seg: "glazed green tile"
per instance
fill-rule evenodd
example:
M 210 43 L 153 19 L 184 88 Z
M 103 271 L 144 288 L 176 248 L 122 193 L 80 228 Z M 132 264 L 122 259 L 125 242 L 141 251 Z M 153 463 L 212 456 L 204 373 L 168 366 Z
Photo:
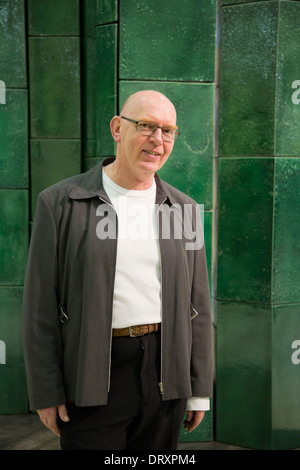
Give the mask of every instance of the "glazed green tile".
M 32 140 L 30 145 L 31 157 L 31 217 L 33 220 L 37 197 L 39 192 L 57 182 L 71 176 L 81 173 L 81 140 L 67 140 L 59 139 L 57 140 L 45 139 L 43 140 Z
M 276 57 L 278 6 L 278 1 L 269 1 L 267 2 L 258 2 L 222 8 L 221 21 L 220 73 L 219 116 L 219 156 L 245 156 L 274 155 L 274 144 Z
M 220 158 L 218 162 L 218 214 L 217 297 L 221 299 L 269 303 L 271 299 L 272 238 L 274 160 L 261 158 Z
M 300 302 L 300 247 L 299 238 L 300 216 L 300 158 L 276 158 L 274 218 L 274 236 L 273 259 L 273 303 L 289 303 Z
M 28 145 L 27 140 L 28 136 L 27 123 L 27 90 L 6 89 L 6 103 L 0 105 L 0 127 L 1 131 L 0 158 L 0 188 L 23 188 L 28 187 Z
M 203 225 L 204 231 L 204 236 L 206 253 L 208 273 L 209 278 L 210 288 L 212 288 L 213 272 L 213 250 L 212 246 L 213 242 L 213 219 L 214 215 L 213 211 L 204 211 Z
M 300 134 L 299 130 L 300 114 L 300 55 L 299 48 L 300 26 L 300 2 L 281 2 L 280 7 L 278 37 L 278 51 L 277 55 L 278 59 L 277 97 L 276 132 L 276 155 L 300 156 Z
M 19 285 L 23 284 L 28 244 L 28 190 L 0 189 L 0 218 L 1 222 L 0 233 L 0 258 L 1 264 L 0 285 Z
M 83 0 L 84 22 L 84 29 L 86 34 L 90 31 L 96 26 L 105 24 L 115 22 L 117 21 L 118 13 L 118 0 Z
M 43 0 L 42 2 L 39 0 L 27 0 L 28 18 L 28 32 L 29 36 L 47 35 L 56 36 L 75 36 L 80 34 L 80 4 L 79 0 L 64 0 L 63 2 L 60 0 Z
M 272 386 L 272 338 L 271 334 L 272 316 L 272 308 L 268 306 L 233 302 L 219 302 L 217 304 L 217 343 L 216 362 L 217 366 L 216 375 L 216 434 L 215 439 L 220 442 L 224 442 L 251 448 L 268 449 L 271 445 L 271 412 L 272 402 L 271 398 Z
M 78 38 L 52 38 L 29 38 L 30 99 L 31 137 L 36 138 L 79 138 L 81 133 L 80 99 L 80 46 Z
M 216 0 L 190 0 L 183 2 L 179 0 L 163 3 L 159 0 L 148 2 L 141 0 L 131 2 L 120 0 L 120 79 L 174 80 L 214 81 L 215 55 L 216 11 Z
M 212 209 L 213 175 L 213 150 L 214 134 L 213 123 L 214 101 L 214 84 L 159 82 L 132 82 L 121 81 L 119 85 L 120 107 L 129 95 L 137 91 L 148 89 L 153 89 L 166 95 L 173 103 L 177 111 L 177 122 L 180 132 L 180 136 L 176 141 L 171 156 L 159 173 L 161 178 L 191 196 L 200 204 L 204 204 L 204 210 Z
M 0 391 L 0 414 L 7 414 L 28 413 L 27 389 L 25 372 L 22 349 L 21 326 L 21 314 L 23 289 L 20 287 L 5 287 L 1 286 L 0 289 Z
M 114 24 L 96 27 L 84 40 L 85 56 L 84 68 L 85 72 L 85 89 L 84 98 L 85 102 L 84 111 L 84 126 L 85 142 L 84 153 L 85 157 L 91 157 L 113 155 L 115 147 L 110 130 L 110 122 L 112 118 L 116 113 L 117 91 L 117 26 Z
M 272 354 L 272 386 L 273 390 L 272 397 L 272 401 L 273 411 L 272 416 L 273 438 L 273 448 L 278 449 L 286 449 L 299 448 L 300 436 L 300 409 L 299 404 L 300 372 L 300 334 L 299 330 L 300 318 L 300 304 L 289 304 L 291 305 L 277 306 L 274 309 L 274 316 L 272 328 L 273 341 Z
M 255 449 L 275 450 L 299 448 L 300 429 L 299 422 L 299 381 L 300 337 L 298 333 L 300 316 L 300 304 L 280 305 L 273 306 L 219 301 L 217 305 L 217 353 L 216 362 L 217 366 L 216 377 L 216 440 Z
M 0 80 L 4 81 L 7 87 L 25 88 L 27 83 L 26 76 L 26 48 L 25 25 L 24 1 L 16 0 L 2 0 L 0 3 L 0 62 L 1 66 L 0 71 Z
M 83 163 L 83 171 L 87 171 L 97 164 L 104 159 L 100 157 L 92 157 L 90 158 L 84 158 Z

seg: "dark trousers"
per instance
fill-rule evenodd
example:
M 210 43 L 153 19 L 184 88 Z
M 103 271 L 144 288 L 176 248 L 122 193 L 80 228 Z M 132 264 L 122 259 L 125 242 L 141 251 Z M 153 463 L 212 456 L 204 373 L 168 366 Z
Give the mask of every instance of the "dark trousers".
M 124 337 L 114 337 L 112 346 L 111 379 L 108 404 L 104 406 L 78 407 L 71 403 L 66 404 L 70 419 L 69 423 L 61 423 L 61 446 L 63 450 L 173 450 L 177 448 L 181 425 L 184 416 L 186 400 L 178 399 L 179 400 L 162 401 L 158 385 L 160 378 L 160 331 L 136 338 Z

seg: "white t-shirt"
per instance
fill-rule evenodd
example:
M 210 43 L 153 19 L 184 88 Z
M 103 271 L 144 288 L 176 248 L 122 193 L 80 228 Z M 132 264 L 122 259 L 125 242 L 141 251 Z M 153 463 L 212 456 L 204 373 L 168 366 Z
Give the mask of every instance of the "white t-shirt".
M 161 266 L 160 255 L 155 218 L 155 205 L 156 187 L 155 180 L 149 189 L 143 190 L 127 190 L 114 183 L 103 170 L 103 182 L 104 188 L 116 211 L 118 218 L 118 236 L 113 308 L 113 328 L 122 328 L 135 325 L 161 323 Z

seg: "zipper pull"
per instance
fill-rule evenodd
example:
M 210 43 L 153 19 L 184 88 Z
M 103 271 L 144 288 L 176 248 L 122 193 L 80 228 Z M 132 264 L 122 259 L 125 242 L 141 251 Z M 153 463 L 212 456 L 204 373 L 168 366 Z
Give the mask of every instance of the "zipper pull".
M 161 382 L 159 382 L 158 387 L 159 385 L 160 392 L 163 396 L 164 392 L 163 383 Z

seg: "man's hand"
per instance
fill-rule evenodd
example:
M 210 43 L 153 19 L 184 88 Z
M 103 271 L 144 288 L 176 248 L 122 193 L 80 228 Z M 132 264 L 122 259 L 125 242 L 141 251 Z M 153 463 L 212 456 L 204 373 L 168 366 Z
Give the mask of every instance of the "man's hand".
M 37 410 L 39 417 L 43 424 L 59 437 L 61 433 L 57 422 L 57 416 L 59 416 L 62 421 L 67 422 L 69 421 L 69 418 L 67 412 L 66 406 L 64 404 L 57 407 L 53 407 Z
M 205 411 L 199 411 L 187 410 L 186 413 L 186 418 L 184 421 L 184 429 L 188 431 L 189 432 L 193 431 L 201 422 L 204 416 Z

